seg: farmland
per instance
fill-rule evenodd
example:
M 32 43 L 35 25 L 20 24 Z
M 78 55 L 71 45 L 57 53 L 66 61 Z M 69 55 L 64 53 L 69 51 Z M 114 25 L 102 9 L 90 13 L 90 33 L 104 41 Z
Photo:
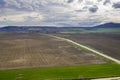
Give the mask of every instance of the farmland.
M 84 45 L 97 50 L 100 52 L 101 52 L 115 58 L 120 60 L 120 48 L 119 50 L 120 46 L 119 43 L 120 45 L 120 34 L 118 33 L 119 34 L 108 33 L 110 34 L 106 33 L 76 33 L 72 34 L 68 33 L 63 33 L 65 34 L 57 34 L 57 36 L 59 36 L 67 38 L 72 40 L 76 42 Z
M 70 79 L 70 78 L 74 79 L 85 78 L 92 78 L 109 77 L 120 76 L 120 66 L 119 64 L 111 63 L 105 60 L 104 58 L 90 52 L 81 48 L 74 46 L 63 40 L 52 37 L 51 37 L 47 35 L 36 33 L 2 33 L 0 36 L 0 80 L 51 80 L 63 78 Z M 71 36 L 74 34 L 55 34 L 58 36 L 69 38 L 70 38 L 69 36 Z M 73 37 L 70 37 L 72 38 L 73 40 Z
M 44 68 L 38 68 L 30 69 L 26 69 L 10 70 L 4 70 L 0 71 L 0 80 L 53 80 L 57 79 L 59 80 L 61 78 L 76 78 L 76 79 L 78 78 L 94 78 L 107 77 L 111 77 L 120 76 L 120 65 L 114 64 L 101 64 L 97 65 L 97 64 L 95 65 L 87 65 L 77 66 L 61 67 Z M 76 80 L 74 79 L 72 79 L 74 80 Z
M 13 69 L 26 68 L 30 68 L 47 67 L 64 66 L 70 66 L 90 64 L 98 64 L 107 63 L 103 58 L 95 55 L 89 52 L 79 48 L 73 46 L 64 41 L 54 38 L 40 34 L 36 34 L 22 33 L 9 33 L 11 34 L 6 34 L 0 35 L 0 69 Z

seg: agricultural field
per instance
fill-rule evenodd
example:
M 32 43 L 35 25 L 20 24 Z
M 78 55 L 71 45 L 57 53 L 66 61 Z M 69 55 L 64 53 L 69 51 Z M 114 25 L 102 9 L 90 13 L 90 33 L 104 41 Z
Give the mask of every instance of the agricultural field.
M 74 34 L 68 33 L 64 33 L 62 34 L 55 34 L 58 36 L 70 39 L 76 42 L 84 45 L 99 51 L 100 52 L 101 52 L 117 59 L 120 60 L 120 44 L 119 46 L 120 42 L 120 34 L 118 33 L 114 34 L 116 33 L 112 34 L 114 33 L 72 33 Z
M 73 28 L 71 29 L 64 29 L 59 33 L 120 33 L 120 28 L 106 28 L 92 29 L 87 29 L 77 28 Z
M 69 80 L 73 79 L 81 79 L 85 80 L 89 78 L 89 79 L 105 77 L 115 77 L 120 76 L 120 65 L 118 64 L 109 62 L 104 59 L 104 58 L 94 54 L 90 52 L 77 47 L 72 45 L 68 43 L 63 40 L 58 39 L 44 34 L 28 33 L 4 33 L 0 35 L 0 80 L 54 80 L 65 79 Z M 69 38 L 68 35 L 68 34 L 57 34 L 55 35 Z M 70 37 L 72 35 L 70 34 L 69 34 Z
M 86 51 L 84 50 L 73 46 L 66 42 L 52 37 L 50 37 L 46 35 L 41 34 L 19 33 L 12 33 L 8 34 L 4 34 L 0 35 L 0 69 L 13 69 L 26 68 L 30 68 L 47 67 L 64 66 L 74 66 L 78 65 L 93 64 L 100 64 L 107 63 L 103 58 L 91 53 L 92 52 Z
M 95 78 L 110 77 L 115 77 L 120 76 L 120 65 L 116 64 L 94 64 L 96 65 L 91 64 L 93 65 L 89 65 L 75 66 L 68 66 L 60 67 L 44 68 L 40 68 L 24 69 L 8 70 L 0 70 L 0 80 L 82 80 L 80 79 L 85 80 L 90 80 L 85 78 Z

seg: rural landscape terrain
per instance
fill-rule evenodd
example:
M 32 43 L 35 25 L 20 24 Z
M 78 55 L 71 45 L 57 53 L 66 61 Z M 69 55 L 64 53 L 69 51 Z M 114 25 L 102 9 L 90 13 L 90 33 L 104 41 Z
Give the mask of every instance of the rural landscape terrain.
M 94 30 L 94 32 L 88 32 L 90 29 L 89 29 L 83 28 L 85 32 L 81 31 L 70 31 L 73 29 L 69 28 L 63 28 L 63 27 L 58 30 L 57 28 L 49 27 L 37 27 L 37 29 L 34 27 L 27 27 L 26 29 L 21 27 L 4 27 L 0 29 L 1 30 L 0 35 L 0 80 L 57 80 L 86 80 L 98 78 L 116 77 L 120 77 L 120 64 L 119 66 L 120 60 L 120 48 L 120 33 L 118 32 L 110 31 L 112 32 L 98 32 L 98 29 L 91 29 L 92 30 Z M 78 44 L 83 45 L 90 48 L 91 49 L 87 49 L 76 44 Z M 101 53 L 99 54 L 103 54 L 106 56 L 102 56 L 98 54 L 97 53 L 96 55 L 97 51 Z M 96 50 L 96 52 L 92 52 L 91 50 Z M 77 30 L 81 30 L 81 28 L 77 28 Z M 114 61 L 115 58 L 118 61 Z M 110 28 L 104 29 L 109 30 Z M 114 29 L 120 29 L 118 28 L 120 27 L 116 28 Z M 74 41 L 75 42 L 70 42 L 70 41 Z M 109 57 L 104 57 L 107 56 Z
M 120 0 L 0 0 L 0 80 L 120 80 Z
M 48 35 L 36 34 L 22 33 L 18 33 L 16 34 L 13 33 L 9 34 L 5 34 L 0 36 L 0 55 L 0 69 L 7 69 L 24 68 L 41 67 L 51 67 L 60 66 L 77 65 L 91 64 L 95 64 L 108 63 L 98 56 L 95 55 L 88 51 L 86 51 L 82 49 L 78 49 L 78 48 L 71 45 L 64 41 L 47 36 Z
M 72 34 L 68 33 L 64 33 L 60 34 L 54 34 L 61 37 L 67 38 L 79 43 L 90 47 L 99 51 L 115 58 L 120 60 L 120 53 L 119 55 L 120 51 L 120 45 L 117 44 L 120 44 L 120 34 L 110 33 L 76 33 Z

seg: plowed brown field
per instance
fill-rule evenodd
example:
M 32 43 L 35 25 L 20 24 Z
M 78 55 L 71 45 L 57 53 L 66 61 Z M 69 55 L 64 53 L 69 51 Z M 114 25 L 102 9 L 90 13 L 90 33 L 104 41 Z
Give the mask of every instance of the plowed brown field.
M 46 67 L 64 66 L 78 65 L 91 64 L 97 64 L 106 63 L 102 58 L 91 53 L 87 51 L 85 51 L 81 49 L 79 49 L 69 44 L 68 43 L 61 40 L 57 39 L 47 36 L 40 34 L 21 33 L 20 33 L 12 33 L 8 34 L 1 34 L 0 37 L 0 69 L 8 69 L 25 68 L 29 68 Z

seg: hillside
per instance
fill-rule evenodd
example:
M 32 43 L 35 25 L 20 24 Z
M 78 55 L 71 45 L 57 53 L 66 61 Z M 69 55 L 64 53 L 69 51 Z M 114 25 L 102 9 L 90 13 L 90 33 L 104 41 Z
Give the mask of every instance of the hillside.
M 99 26 L 94 26 L 94 28 L 120 28 L 120 23 L 105 23 L 107 24 L 97 25 Z
M 101 32 L 110 33 L 111 32 L 116 33 L 120 33 L 120 23 L 108 23 L 104 24 L 92 27 L 64 27 L 50 26 L 8 26 L 0 28 L 0 31 L 3 32 L 33 32 L 48 33 L 80 33 L 83 32 L 81 33 L 90 32 L 94 32 L 92 33 L 97 32 Z

